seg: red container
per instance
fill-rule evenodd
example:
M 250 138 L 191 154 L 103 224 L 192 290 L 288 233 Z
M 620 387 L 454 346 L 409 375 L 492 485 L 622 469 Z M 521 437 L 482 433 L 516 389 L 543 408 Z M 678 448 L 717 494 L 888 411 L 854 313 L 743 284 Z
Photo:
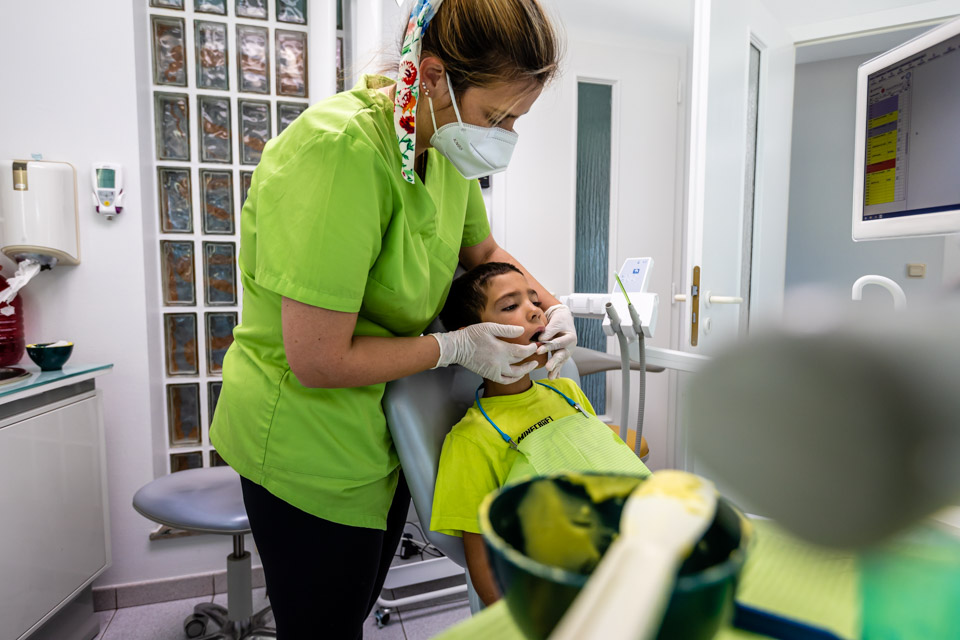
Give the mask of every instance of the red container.
M 11 303 L 0 303 L 0 366 L 9 366 L 16 365 L 24 357 L 25 347 L 24 328 L 21 296 L 17 295 Z M 0 275 L 0 292 L 7 288 L 7 280 Z

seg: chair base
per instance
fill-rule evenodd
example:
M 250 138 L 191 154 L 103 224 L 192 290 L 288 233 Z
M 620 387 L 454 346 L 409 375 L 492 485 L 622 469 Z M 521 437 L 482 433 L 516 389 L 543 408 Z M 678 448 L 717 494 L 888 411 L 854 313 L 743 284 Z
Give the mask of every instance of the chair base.
M 468 592 L 468 585 L 459 585 L 452 587 L 428 592 L 420 594 L 392 600 L 388 600 L 381 595 L 377 601 L 377 608 L 374 613 L 375 618 L 378 628 L 382 628 L 388 624 L 390 619 L 390 614 L 398 607 L 427 602 L 454 595 L 465 594 Z
M 251 616 L 248 620 L 240 622 L 230 621 L 227 608 L 213 603 L 201 603 L 194 606 L 194 613 L 186 618 L 184 622 L 184 630 L 187 637 L 196 640 L 254 640 L 258 638 L 277 638 L 276 630 L 266 625 L 266 619 L 272 608 L 268 606 Z M 206 634 L 208 622 L 214 622 L 219 628 L 215 633 Z

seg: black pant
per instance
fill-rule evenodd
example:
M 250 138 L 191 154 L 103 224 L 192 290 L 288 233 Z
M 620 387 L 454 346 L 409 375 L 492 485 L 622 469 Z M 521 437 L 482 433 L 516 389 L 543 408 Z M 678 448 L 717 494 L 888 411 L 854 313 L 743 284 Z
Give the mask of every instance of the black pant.
M 353 640 L 362 638 L 364 622 L 377 600 L 403 531 L 410 500 L 409 491 L 402 473 L 388 514 L 386 531 L 338 524 L 309 514 L 276 497 L 259 485 L 241 477 L 244 502 L 255 542 L 262 561 L 267 590 L 280 640 L 311 640 L 319 638 L 334 640 Z

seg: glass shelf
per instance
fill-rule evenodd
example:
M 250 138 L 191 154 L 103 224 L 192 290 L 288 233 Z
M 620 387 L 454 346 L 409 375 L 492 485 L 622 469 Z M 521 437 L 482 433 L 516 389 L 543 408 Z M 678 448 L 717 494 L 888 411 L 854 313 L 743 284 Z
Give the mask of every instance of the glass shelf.
M 61 370 L 42 372 L 35 365 L 21 363 L 13 366 L 26 370 L 30 375 L 21 379 L 0 386 L 0 402 L 6 396 L 51 384 L 69 378 L 83 376 L 93 372 L 112 369 L 113 364 L 98 364 L 76 365 L 66 364 Z

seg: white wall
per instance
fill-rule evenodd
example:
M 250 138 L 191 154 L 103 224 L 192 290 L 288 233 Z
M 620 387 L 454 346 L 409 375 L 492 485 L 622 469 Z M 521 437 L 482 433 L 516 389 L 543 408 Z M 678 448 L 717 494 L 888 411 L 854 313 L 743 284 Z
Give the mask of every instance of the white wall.
M 561 295 L 573 291 L 575 254 L 577 81 L 613 83 L 613 115 L 610 266 L 611 274 L 628 256 L 654 256 L 655 266 L 650 289 L 661 296 L 657 335 L 648 345 L 674 348 L 671 284 L 676 280 L 676 247 L 680 247 L 678 220 L 682 213 L 682 202 L 678 196 L 683 181 L 685 108 L 678 101 L 678 84 L 686 73 L 686 42 L 625 38 L 615 31 L 604 41 L 594 40 L 596 34 L 571 27 L 576 16 L 565 16 L 567 29 L 566 58 L 560 78 L 546 88 L 529 113 L 518 121 L 516 129 L 520 137 L 508 171 L 493 177 L 493 231 L 498 242 L 536 276 L 547 289 Z M 651 448 L 651 466 L 666 467 L 668 450 L 669 376 L 665 374 L 648 374 L 644 433 Z M 608 375 L 606 409 L 614 421 L 620 423 L 620 373 Z M 629 428 L 635 427 L 638 382 L 634 375 Z M 611 340 L 607 351 L 617 353 L 615 342 Z
M 944 277 L 944 240 L 940 238 L 924 238 L 854 243 L 851 239 L 851 223 L 856 76 L 857 66 L 874 54 L 797 65 L 796 76 L 786 277 L 786 291 L 810 285 L 819 287 L 844 300 L 849 299 L 851 285 L 860 275 L 877 274 L 892 278 L 903 287 L 908 299 L 934 294 L 941 288 Z M 906 278 L 906 264 L 910 262 L 927 263 L 927 276 L 923 279 Z M 883 298 L 885 294 L 875 287 L 868 287 L 864 292 L 864 300 Z
M 354 23 L 351 35 L 354 40 L 355 53 L 351 67 L 347 69 L 347 77 L 359 78 L 359 74 L 383 74 L 395 76 L 395 67 L 399 60 L 399 38 L 407 17 L 404 10 L 409 8 L 409 3 L 405 3 L 402 8 L 393 0 L 352 0 L 351 9 Z
M 154 478 L 156 465 L 154 438 L 163 437 L 157 307 L 156 243 L 146 231 L 156 228 L 153 186 L 141 178 L 141 156 L 151 156 L 149 133 L 142 136 L 137 113 L 150 88 L 138 83 L 137 64 L 142 71 L 147 48 L 137 37 L 146 37 L 146 0 L 100 0 L 94 3 L 63 0 L 52 2 L 5 2 L 0 28 L 0 59 L 4 59 L 3 98 L 0 102 L 0 157 L 10 159 L 41 152 L 46 159 L 72 162 L 78 171 L 82 264 L 42 273 L 23 292 L 27 342 L 63 338 L 76 342 L 72 363 L 114 363 L 113 372 L 98 379 L 104 401 L 113 565 L 97 582 L 102 586 L 224 569 L 229 540 L 206 536 L 150 543 L 147 535 L 156 526 L 135 513 L 130 504 L 134 491 Z M 89 203 L 90 166 L 97 161 L 118 162 L 126 169 L 126 210 L 111 222 L 96 215 Z M 2 273 L 11 275 L 13 270 L 7 262 Z

